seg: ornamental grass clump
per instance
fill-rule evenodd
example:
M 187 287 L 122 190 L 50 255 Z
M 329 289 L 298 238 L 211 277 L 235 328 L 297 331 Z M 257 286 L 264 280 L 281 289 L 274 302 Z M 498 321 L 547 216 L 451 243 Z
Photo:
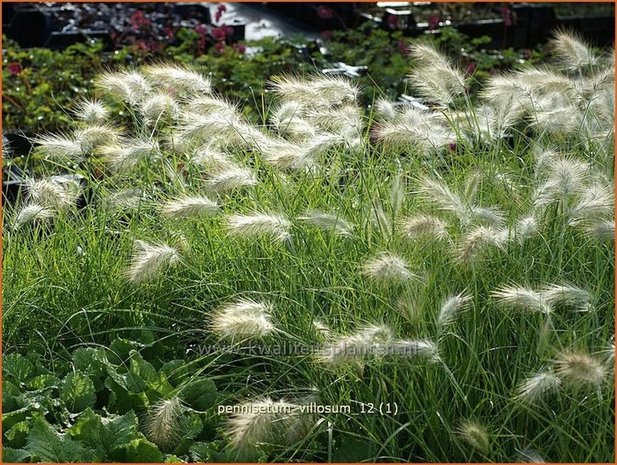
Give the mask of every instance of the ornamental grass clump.
M 411 44 L 408 99 L 394 102 L 379 94 L 367 104 L 359 80 L 317 74 L 272 76 L 260 101 L 242 102 L 223 92 L 213 70 L 169 63 L 100 73 L 91 95 L 77 100 L 70 109 L 76 120 L 55 134 L 39 135 L 31 159 L 41 163 L 14 201 L 4 203 L 3 303 L 4 459 L 13 460 L 75 461 L 316 462 L 509 462 L 542 459 L 552 462 L 613 462 L 614 388 L 610 382 L 614 357 L 614 211 L 613 132 L 614 68 L 607 55 L 562 31 L 550 47 L 554 59 L 485 77 L 464 72 L 457 60 L 425 41 Z M 71 451 L 68 456 L 51 454 L 61 442 Z M 320 396 L 303 397 L 298 386 L 308 386 Z M 79 174 L 83 187 L 67 181 L 72 174 Z

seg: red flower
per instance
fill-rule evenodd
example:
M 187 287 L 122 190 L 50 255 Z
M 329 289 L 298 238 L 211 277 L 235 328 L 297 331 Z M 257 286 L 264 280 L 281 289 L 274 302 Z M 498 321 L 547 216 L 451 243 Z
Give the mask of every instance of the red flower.
M 398 17 L 395 15 L 388 15 L 387 18 L 387 23 L 389 28 L 392 29 L 397 29 L 399 24 Z
M 215 53 L 216 52 L 220 54 L 223 54 L 225 50 L 225 46 L 224 42 L 217 42 L 214 46 Z
M 135 31 L 137 31 L 142 28 L 146 28 L 150 26 L 150 20 L 146 18 L 142 11 L 135 11 L 131 16 L 129 20 L 131 28 Z
M 327 6 L 321 5 L 317 7 L 317 14 L 320 19 L 331 19 L 333 16 L 333 10 Z
M 8 69 L 11 76 L 15 76 L 19 75 L 22 71 L 23 70 L 21 64 L 16 62 L 12 62 L 14 63 L 9 64 Z
M 225 40 L 226 37 L 229 36 L 233 35 L 234 31 L 233 27 L 224 25 L 221 26 L 212 28 L 211 30 L 211 34 L 213 38 L 217 41 L 220 41 Z
M 466 74 L 469 76 L 473 74 L 477 66 L 476 65 L 474 62 L 469 62 L 466 67 Z
M 226 6 L 222 4 L 220 4 L 217 8 L 216 12 L 215 13 L 215 22 L 219 22 L 224 12 L 228 11 L 227 10 Z
M 234 48 L 238 54 L 244 54 L 246 51 L 246 45 L 242 43 L 238 42 L 239 43 L 234 44 Z
M 201 24 L 195 27 L 195 32 L 199 35 L 198 46 L 198 52 L 201 56 L 205 53 L 207 37 L 206 36 L 207 30 L 205 25 Z
M 176 32 L 174 28 L 170 26 L 166 26 L 164 29 L 165 36 L 166 36 L 168 40 L 172 40 L 175 38 L 175 34 Z
M 503 21 L 504 21 L 504 26 L 508 27 L 512 26 L 512 16 L 510 8 L 508 6 L 504 5 L 500 9 Z
M 330 30 L 323 30 L 325 31 L 321 31 L 320 35 L 323 40 L 331 40 L 333 37 L 333 32 Z
M 398 44 L 397 44 L 399 52 L 404 56 L 408 56 L 409 52 L 408 44 L 407 41 L 403 40 L 404 39 L 399 39 Z
M 432 30 L 436 29 L 439 25 L 439 16 L 436 14 L 430 14 L 428 18 L 428 30 Z

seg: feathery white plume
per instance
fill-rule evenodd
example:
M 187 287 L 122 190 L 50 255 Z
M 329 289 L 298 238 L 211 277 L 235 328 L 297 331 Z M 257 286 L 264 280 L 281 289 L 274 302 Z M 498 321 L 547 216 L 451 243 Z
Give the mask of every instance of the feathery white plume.
M 516 399 L 533 403 L 545 396 L 558 390 L 562 381 L 550 371 L 545 372 L 541 372 L 527 378 L 520 383 L 517 389 Z
M 149 408 L 144 423 L 144 433 L 147 438 L 163 450 L 169 450 L 180 438 L 180 421 L 184 409 L 180 400 L 177 396 L 173 398 L 159 401 Z
M 602 240 L 614 240 L 615 236 L 615 224 L 614 220 L 610 219 L 604 220 L 598 220 L 593 222 L 588 225 L 585 229 L 586 234 L 594 238 Z
M 428 215 L 420 215 L 405 219 L 401 225 L 401 232 L 404 237 L 408 239 L 417 239 L 421 238 L 443 240 L 448 238 L 448 234 L 446 229 L 447 225 L 444 221 L 434 216 Z
M 100 153 L 109 164 L 114 171 L 122 171 L 134 169 L 141 161 L 156 159 L 160 156 L 161 152 L 156 141 L 151 142 L 136 140 L 122 142 L 122 145 L 111 145 L 99 148 Z
M 35 142 L 43 153 L 53 159 L 77 161 L 81 160 L 83 155 L 81 143 L 73 138 L 69 138 L 63 135 L 49 135 L 39 136 L 35 139 Z
M 298 217 L 299 220 L 328 231 L 331 231 L 338 235 L 345 236 L 350 236 L 353 231 L 353 225 L 338 215 L 315 211 L 310 211 L 303 215 Z
M 526 310 L 548 314 L 553 311 L 553 309 L 542 293 L 527 287 L 513 285 L 509 286 L 504 286 L 495 291 L 490 294 L 503 304 L 521 310 Z
M 409 76 L 411 84 L 425 100 L 438 103 L 446 107 L 452 104 L 456 98 L 465 92 L 465 78 L 462 72 L 453 67 L 445 56 L 440 53 L 433 47 L 425 43 L 417 43 L 410 46 L 410 55 L 415 65 Z
M 89 152 L 99 146 L 117 144 L 121 135 L 118 130 L 110 126 L 103 124 L 99 124 L 97 125 L 90 125 L 82 128 L 75 131 L 74 136 L 75 140 L 79 143 L 83 152 Z
M 164 205 L 162 209 L 163 215 L 174 219 L 191 217 L 205 215 L 212 215 L 219 212 L 219 206 L 215 201 L 203 196 L 188 196 L 179 199 L 171 200 Z
M 448 298 L 441 305 L 438 317 L 438 325 L 443 326 L 447 325 L 455 319 L 456 314 L 466 308 L 472 302 L 472 297 L 465 291 Z
M 352 103 L 356 101 L 359 89 L 347 79 L 340 77 L 335 77 L 315 76 L 308 79 L 299 79 L 289 76 L 281 76 L 273 78 L 271 84 L 274 90 L 282 99 L 300 102 L 305 105 L 320 107 L 321 105 L 336 106 L 346 103 Z
M 177 117 L 179 110 L 178 104 L 176 102 L 170 95 L 162 93 L 155 93 L 144 99 L 140 104 L 139 111 L 144 117 L 147 124 L 154 124 L 163 117 L 169 117 L 173 118 Z
M 206 176 L 206 185 L 212 190 L 220 194 L 228 193 L 240 189 L 255 186 L 258 182 L 254 174 L 249 169 L 231 164 L 225 168 L 220 170 L 216 170 L 211 174 Z
M 589 67 L 598 64 L 598 58 L 591 48 L 586 44 L 576 35 L 570 32 L 559 31 L 550 43 L 553 54 L 558 58 L 560 63 L 564 70 L 572 72 L 583 72 Z
M 13 226 L 16 230 L 28 223 L 35 221 L 43 221 L 51 219 L 55 216 L 55 212 L 51 209 L 45 207 L 41 205 L 31 203 L 21 208 L 17 214 Z
M 591 356 L 584 353 L 570 351 L 559 353 L 555 361 L 555 372 L 563 382 L 576 387 L 589 386 L 600 386 L 605 380 L 608 373 L 604 365 L 598 360 Z
M 591 297 L 588 291 L 572 285 L 558 284 L 549 284 L 542 288 L 540 292 L 543 298 L 549 305 L 553 306 L 557 304 L 561 304 L 573 307 L 582 312 L 589 311 L 591 307 Z
M 66 188 L 61 184 L 50 179 L 41 179 L 39 180 L 28 180 L 26 184 L 26 189 L 28 193 L 28 199 L 33 204 L 37 204 L 49 209 L 62 210 L 75 205 L 79 192 L 78 190 L 72 191 Z
M 368 356 L 381 352 L 386 345 L 392 342 L 393 335 L 391 329 L 383 325 L 373 325 L 364 328 L 351 335 L 341 336 L 331 344 L 325 347 L 318 354 L 318 361 L 330 366 L 335 367 L 351 363 L 357 366 L 361 366 L 364 359 Z
M 134 246 L 134 254 L 132 258 L 130 266 L 126 273 L 127 279 L 134 284 L 139 284 L 153 279 L 160 275 L 163 270 L 180 262 L 180 255 L 176 249 L 166 245 L 150 244 L 140 240 L 136 240 Z
M 255 213 L 247 215 L 232 215 L 227 218 L 227 228 L 230 234 L 247 237 L 262 236 L 269 236 L 278 241 L 282 241 L 289 240 L 291 236 L 289 229 L 291 225 L 288 219 L 281 215 L 268 213 Z
M 99 124 L 104 122 L 109 117 L 109 110 L 105 107 L 103 103 L 97 100 L 91 100 L 83 99 L 78 102 L 73 112 L 77 118 L 87 123 L 94 124 Z
M 254 455 L 259 444 L 268 443 L 280 444 L 282 440 L 285 444 L 291 444 L 299 440 L 308 433 L 315 419 L 314 415 L 304 412 L 300 404 L 291 403 L 284 400 L 274 401 L 267 397 L 266 398 L 242 403 L 234 407 L 234 414 L 229 418 L 227 435 L 231 446 L 240 454 L 239 458 L 246 460 L 255 459 Z
M 404 259 L 390 252 L 382 252 L 374 257 L 365 261 L 362 266 L 362 274 L 372 281 L 387 283 L 401 283 L 417 277 L 417 276 L 408 269 L 408 265 Z
M 234 341 L 252 338 L 260 338 L 273 333 L 276 329 L 271 320 L 272 305 L 268 303 L 258 302 L 248 299 L 241 299 L 225 305 L 218 309 L 213 315 L 210 324 L 210 329 L 221 338 L 230 339 Z
M 151 87 L 142 74 L 134 71 L 124 71 L 120 72 L 106 72 L 99 75 L 95 81 L 95 86 L 102 91 L 111 97 L 117 98 L 131 105 L 135 105 L 151 92 Z
M 490 437 L 485 426 L 476 421 L 467 419 L 462 421 L 457 430 L 457 432 L 461 439 L 485 455 L 489 452 L 490 442 Z
M 464 236 L 458 244 L 456 252 L 456 258 L 459 263 L 472 263 L 481 257 L 486 251 L 492 247 L 499 249 L 503 249 L 507 243 L 509 237 L 509 233 L 507 229 L 502 229 L 491 226 L 490 227 L 482 226 L 477 226 Z
M 177 65 L 158 64 L 149 66 L 144 68 L 145 75 L 152 81 L 153 85 L 163 85 L 177 92 L 183 92 L 191 94 L 209 94 L 212 90 L 211 81 L 199 73 L 184 67 Z

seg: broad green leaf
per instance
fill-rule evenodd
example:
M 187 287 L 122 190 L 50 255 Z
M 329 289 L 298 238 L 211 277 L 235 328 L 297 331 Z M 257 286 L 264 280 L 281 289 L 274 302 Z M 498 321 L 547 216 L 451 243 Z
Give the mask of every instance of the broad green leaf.
M 28 443 L 24 449 L 30 452 L 34 458 L 40 461 L 61 463 L 64 462 L 86 462 L 95 460 L 97 458 L 93 452 L 86 449 L 80 443 L 73 441 L 70 437 L 57 433 L 49 423 L 41 416 L 37 415 L 31 428 L 28 437 Z
M 12 426 L 5 434 L 6 440 L 4 444 L 14 448 L 21 448 L 25 446 L 29 431 L 30 431 L 30 423 L 27 421 L 21 421 Z
M 64 381 L 60 397 L 69 411 L 75 413 L 80 412 L 89 407 L 93 407 L 96 401 L 96 395 L 93 383 L 89 377 L 79 372 L 67 374 Z
M 3 372 L 5 377 L 16 382 L 17 384 L 22 383 L 26 383 L 35 373 L 35 367 L 30 361 L 20 354 L 16 353 L 3 355 Z
M 122 378 L 124 375 L 120 375 L 114 372 L 114 377 L 111 376 L 106 379 L 105 385 L 111 392 L 107 406 L 107 410 L 122 414 L 134 410 L 138 412 L 144 411 L 148 404 L 148 399 L 144 392 L 134 393 L 126 389 L 126 380 Z M 119 384 L 116 380 L 118 376 L 123 385 Z
M 3 431 L 7 431 L 11 428 L 18 423 L 26 420 L 30 414 L 32 410 L 32 406 L 27 406 L 2 415 L 2 427 Z
M 11 382 L 5 379 L 3 379 L 2 383 L 3 387 L 2 398 L 2 405 L 3 413 L 6 414 L 13 411 L 18 409 L 24 406 L 24 402 L 20 395 L 20 389 Z
M 3 463 L 10 463 L 29 462 L 30 454 L 27 450 L 21 449 L 16 449 L 8 447 L 3 447 L 2 452 L 2 459 Z
M 90 448 L 100 452 L 106 460 L 113 459 L 112 454 L 115 449 L 124 446 L 133 439 L 138 432 L 137 427 L 137 419 L 135 415 L 132 411 L 122 416 L 116 415 L 112 415 L 104 419 L 90 409 L 87 409 L 81 413 L 73 426 L 67 431 L 70 436 L 75 439 L 86 445 Z
M 108 355 L 108 360 L 112 363 L 118 365 L 125 365 L 128 361 L 131 351 L 140 349 L 144 347 L 144 345 L 137 342 L 121 338 L 116 338 L 111 344 L 109 348 Z
M 104 377 L 106 373 L 106 365 L 108 361 L 105 350 L 99 348 L 87 347 L 81 347 L 74 351 L 72 358 L 73 364 L 76 370 L 81 372 L 99 377 Z
M 126 462 L 139 462 L 143 463 L 148 462 L 163 462 L 163 455 L 156 445 L 149 441 L 143 436 L 129 442 L 125 447 L 126 455 Z
M 196 410 L 203 411 L 210 409 L 217 403 L 217 391 L 215 383 L 210 378 L 200 377 L 189 382 L 185 387 L 181 389 L 180 394 L 181 398 L 189 405 Z
M 28 381 L 27 384 L 28 389 L 35 390 L 39 390 L 44 389 L 50 387 L 59 386 L 59 379 L 55 375 L 51 374 L 42 374 L 37 376 L 36 376 Z

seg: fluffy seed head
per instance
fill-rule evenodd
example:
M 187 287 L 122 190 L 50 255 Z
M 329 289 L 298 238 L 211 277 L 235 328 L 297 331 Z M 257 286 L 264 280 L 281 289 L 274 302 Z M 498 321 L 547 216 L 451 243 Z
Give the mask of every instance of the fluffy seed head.
M 607 371 L 604 365 L 598 360 L 587 354 L 576 352 L 563 352 L 558 355 L 555 361 L 555 372 L 562 381 L 576 387 L 593 386 L 599 386 L 604 382 L 607 375 Z
M 383 325 L 373 325 L 364 328 L 350 335 L 340 337 L 335 341 L 320 351 L 318 355 L 318 361 L 328 366 L 335 367 L 351 364 L 361 366 L 364 359 L 368 356 L 381 353 L 386 346 L 392 342 L 392 333 L 391 329 Z
M 31 203 L 40 205 L 46 208 L 54 210 L 62 210 L 75 205 L 79 191 L 72 192 L 59 183 L 49 179 L 42 179 L 38 180 L 31 180 L 27 182 L 26 189 L 28 193 L 28 198 Z
M 124 71 L 120 72 L 105 72 L 98 76 L 95 82 L 95 86 L 104 93 L 111 97 L 119 99 L 131 105 L 135 105 L 151 92 L 151 87 L 142 74 L 134 71 Z
M 551 43 L 552 53 L 559 59 L 560 63 L 564 70 L 572 72 L 585 70 L 589 67 L 597 64 L 598 58 L 589 46 L 582 41 L 578 36 L 572 33 L 563 31 L 558 31 Z
M 492 247 L 502 249 L 508 241 L 508 230 L 489 226 L 477 226 L 462 238 L 457 248 L 457 261 L 460 263 L 472 263 L 477 259 L 485 252 Z
M 484 454 L 488 453 L 490 445 L 490 438 L 489 434 L 484 426 L 476 421 L 467 419 L 462 421 L 458 429 L 458 433 L 461 439 L 474 448 Z
M 230 339 L 235 341 L 253 338 L 261 338 L 273 333 L 276 329 L 271 320 L 272 305 L 268 303 L 258 302 L 248 299 L 241 299 L 226 305 L 217 310 L 212 317 L 210 324 L 210 329 L 218 336 L 225 339 Z
M 530 215 L 522 218 L 518 220 L 513 229 L 511 236 L 517 241 L 521 243 L 530 238 L 534 236 L 538 233 L 538 221 L 534 215 Z
M 503 304 L 517 309 L 538 312 L 546 314 L 549 314 L 553 309 L 546 300 L 543 294 L 527 287 L 513 285 L 511 286 L 504 286 L 497 290 L 492 292 L 491 295 Z
M 18 229 L 24 225 L 34 221 L 43 221 L 51 219 L 55 216 L 55 212 L 51 209 L 38 204 L 30 203 L 22 208 L 17 214 L 13 225 L 14 229 Z
M 161 93 L 157 93 L 147 97 L 141 102 L 139 110 L 144 117 L 147 124 L 155 124 L 162 118 L 166 116 L 173 118 L 175 118 L 179 111 L 178 105 L 170 95 Z
M 199 216 L 216 214 L 219 210 L 218 204 L 214 201 L 206 197 L 201 196 L 199 197 L 186 197 L 170 201 L 163 206 L 162 211 L 163 215 L 175 219 Z
M 305 80 L 296 78 L 289 76 L 282 76 L 273 78 L 271 84 L 276 93 L 284 100 L 296 101 L 308 106 L 313 106 L 317 107 L 325 105 L 332 107 L 347 103 L 352 103 L 356 101 L 359 89 L 347 79 L 339 77 L 323 76 L 317 76 Z
M 144 72 L 148 78 L 152 81 L 153 85 L 162 85 L 176 92 L 181 92 L 191 94 L 209 94 L 212 90 L 211 81 L 199 73 L 195 71 L 176 65 L 169 65 L 162 64 L 158 65 L 154 65 L 144 68 Z
M 447 107 L 452 104 L 457 97 L 465 92 L 465 78 L 463 73 L 453 67 L 445 56 L 440 53 L 434 48 L 427 44 L 417 43 L 410 46 L 410 55 L 415 64 L 409 76 L 411 84 L 424 99 Z
M 447 225 L 444 221 L 434 216 L 428 215 L 420 215 L 415 217 L 411 217 L 404 220 L 401 226 L 401 233 L 408 239 L 414 240 L 422 238 L 440 240 L 448 239 L 448 234 L 446 229 Z
M 558 390 L 562 381 L 552 372 L 541 372 L 526 379 L 519 384 L 515 398 L 532 403 L 536 402 L 543 397 Z
M 103 124 L 96 125 L 90 125 L 75 131 L 74 137 L 81 147 L 83 152 L 89 152 L 101 145 L 109 145 L 118 143 L 120 136 L 118 130 L 110 126 Z
M 267 397 L 263 399 L 241 403 L 237 408 L 239 413 L 234 413 L 230 418 L 227 425 L 227 435 L 231 445 L 240 455 L 244 459 L 255 459 L 254 455 L 256 446 L 263 443 L 281 443 L 292 444 L 300 439 L 309 432 L 311 424 L 316 420 L 313 415 L 302 412 L 299 404 L 291 403 L 284 400 L 274 401 Z
M 557 200 L 562 200 L 571 195 L 578 193 L 584 188 L 589 169 L 589 165 L 573 158 L 563 157 L 555 157 L 547 169 L 548 173 L 548 177 L 544 183 L 538 188 L 534 194 L 534 206 L 539 207 L 547 205 Z
M 362 266 L 362 274 L 371 280 L 376 282 L 389 283 L 398 283 L 405 282 L 415 277 L 413 273 L 409 271 L 406 261 L 402 258 L 389 252 L 382 252 L 375 257 L 367 260 Z
M 109 111 L 103 104 L 103 103 L 97 100 L 90 100 L 84 99 L 79 101 L 73 112 L 78 119 L 87 123 L 94 124 L 99 124 L 104 122 L 109 115 Z
M 38 144 L 40 150 L 48 157 L 62 161 L 70 160 L 71 161 L 80 161 L 83 155 L 81 143 L 73 138 L 62 135 L 44 135 L 36 138 L 34 143 Z
M 598 220 L 591 223 L 585 227 L 585 233 L 589 236 L 601 240 L 614 240 L 615 236 L 615 224 L 614 220 L 608 219 L 603 220 Z
M 413 358 L 421 358 L 430 362 L 438 362 L 440 358 L 437 344 L 429 340 L 397 340 L 384 347 L 384 352 L 389 355 L 399 356 Z
M 299 220 L 328 231 L 331 231 L 338 235 L 345 236 L 350 236 L 353 231 L 353 224 L 348 222 L 340 216 L 323 212 L 313 211 L 309 211 L 305 215 L 298 217 Z
M 206 177 L 206 183 L 209 188 L 215 192 L 221 194 L 226 194 L 241 189 L 255 186 L 258 182 L 256 177 L 249 169 L 231 164 L 224 169 L 214 172 Z
M 552 306 L 558 304 L 572 307 L 579 311 L 585 312 L 590 310 L 591 306 L 591 297 L 588 291 L 572 285 L 558 284 L 549 284 L 540 291 L 541 296 L 547 304 Z
M 227 228 L 229 233 L 233 235 L 246 237 L 265 236 L 270 237 L 279 242 L 289 240 L 291 236 L 289 229 L 291 225 L 289 221 L 282 215 L 267 213 L 255 213 L 248 215 L 232 215 L 227 218 Z
M 125 211 L 127 210 L 136 209 L 144 199 L 144 194 L 141 189 L 135 188 L 129 188 L 116 191 L 111 193 L 107 199 L 106 204 L 113 210 Z
M 157 159 L 160 155 L 160 150 L 156 141 L 153 143 L 145 141 L 135 140 L 125 142 L 121 145 L 111 145 L 100 148 L 99 151 L 103 157 L 109 164 L 112 169 L 117 172 L 121 171 L 134 169 L 144 160 Z
M 453 321 L 457 313 L 466 308 L 472 302 L 472 297 L 465 291 L 448 298 L 442 303 L 438 317 L 438 324 L 443 327 Z
M 163 450 L 169 449 L 180 437 L 180 420 L 184 409 L 180 400 L 177 396 L 171 399 L 161 400 L 156 403 L 148 410 L 146 418 L 144 422 L 144 431 L 147 438 Z
M 167 268 L 176 264 L 180 261 L 180 255 L 176 249 L 165 245 L 150 244 L 140 240 L 136 240 L 134 247 L 134 254 L 129 268 L 126 273 L 127 278 L 131 283 L 138 284 L 154 279 L 158 276 Z

